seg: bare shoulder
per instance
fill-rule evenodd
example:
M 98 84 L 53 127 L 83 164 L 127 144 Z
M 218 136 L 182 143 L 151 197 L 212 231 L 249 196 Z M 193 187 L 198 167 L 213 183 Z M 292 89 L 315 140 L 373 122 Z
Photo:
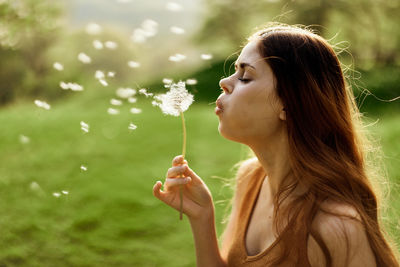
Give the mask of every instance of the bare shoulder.
M 321 205 L 321 209 L 317 214 L 312 224 L 313 232 L 321 238 L 325 245 L 325 250 L 328 250 L 332 260 L 332 266 L 353 266 L 376 267 L 375 257 L 368 240 L 367 233 L 357 210 L 352 205 L 330 201 L 326 201 Z M 323 248 L 317 242 L 318 236 L 310 235 L 308 246 L 308 253 L 311 266 L 325 266 L 326 262 L 323 252 Z

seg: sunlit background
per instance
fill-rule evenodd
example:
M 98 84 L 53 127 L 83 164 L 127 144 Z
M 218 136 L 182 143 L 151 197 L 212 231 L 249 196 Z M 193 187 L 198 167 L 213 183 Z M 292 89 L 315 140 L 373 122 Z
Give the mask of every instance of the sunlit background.
M 247 149 L 220 137 L 217 130 L 218 121 L 214 113 L 214 101 L 220 92 L 218 81 L 233 71 L 232 64 L 249 34 L 265 23 L 275 21 L 284 23 L 308 25 L 335 45 L 354 91 L 358 105 L 377 143 L 382 145 L 384 169 L 390 182 L 391 193 L 386 210 L 382 212 L 389 236 L 396 242 L 400 242 L 400 189 L 400 106 L 398 98 L 400 90 L 400 2 L 396 0 L 246 0 L 183 0 L 171 2 L 166 0 L 0 0 L 0 179 L 0 266 L 195 266 L 195 254 L 190 228 L 187 221 L 179 221 L 179 214 L 152 197 L 152 186 L 158 180 L 163 180 L 172 158 L 181 153 L 182 132 L 179 118 L 163 115 L 159 108 L 152 105 L 152 96 L 166 91 L 165 84 L 183 80 L 196 100 L 185 114 L 188 132 L 187 158 L 191 166 L 210 186 L 216 205 L 218 235 L 222 232 L 232 193 L 228 185 L 234 174 L 233 165 L 248 155 Z

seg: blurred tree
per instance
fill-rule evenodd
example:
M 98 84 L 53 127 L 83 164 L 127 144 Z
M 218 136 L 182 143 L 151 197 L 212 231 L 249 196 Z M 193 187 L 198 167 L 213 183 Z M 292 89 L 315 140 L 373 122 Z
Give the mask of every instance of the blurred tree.
M 306 0 L 249 0 L 245 1 L 235 0 L 205 0 L 209 10 L 202 27 L 195 40 L 204 43 L 211 43 L 215 46 L 222 46 L 222 50 L 236 48 L 255 27 L 270 21 L 277 21 L 290 24 L 300 24 L 313 27 L 319 34 L 329 39 L 339 34 L 333 41 L 336 42 L 346 40 L 351 44 L 350 50 L 356 58 L 359 65 L 370 66 L 392 64 L 390 65 L 400 64 L 400 57 L 398 49 L 400 42 L 400 31 L 396 30 L 400 22 L 400 1 L 396 0 L 318 0 L 314 1 Z M 209 37 L 218 35 L 218 40 Z
M 0 104 L 4 104 L 14 99 L 18 92 L 22 90 L 33 95 L 39 93 L 42 79 L 48 71 L 48 67 L 45 63 L 45 55 L 47 50 L 53 43 L 56 39 L 58 31 L 59 22 L 59 18 L 62 12 L 61 6 L 53 1 L 49 0 L 4 0 L 0 2 L 0 54 L 1 58 L 0 63 Z

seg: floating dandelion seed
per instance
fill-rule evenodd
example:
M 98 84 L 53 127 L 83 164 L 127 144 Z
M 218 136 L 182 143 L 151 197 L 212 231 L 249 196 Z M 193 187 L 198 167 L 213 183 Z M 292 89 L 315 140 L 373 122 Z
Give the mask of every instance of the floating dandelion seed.
M 115 77 L 115 72 L 109 71 L 107 74 L 107 76 L 112 78 Z
M 31 181 L 30 188 L 31 190 L 36 191 L 40 190 L 41 189 L 38 183 L 34 181 L 32 183 Z
M 26 136 L 21 134 L 19 137 L 19 140 L 21 144 L 28 144 L 30 142 L 30 138 Z
M 59 71 L 60 71 L 64 70 L 64 66 L 60 63 L 59 62 L 55 62 L 53 65 L 53 68 Z
M 126 99 L 131 97 L 135 95 L 136 94 L 136 90 L 131 88 L 121 88 L 123 87 L 116 89 L 116 94 L 118 97 Z
M 130 123 L 128 127 L 129 130 L 133 130 L 137 129 L 137 126 L 135 124 L 131 123 Z
M 133 61 L 128 61 L 128 66 L 131 68 L 139 68 L 141 65 L 139 62 Z
M 78 54 L 78 60 L 85 64 L 87 64 L 91 63 L 91 58 L 86 54 L 82 52 Z
M 81 165 L 80 168 L 82 171 L 87 171 L 87 167 L 83 165 Z
M 122 101 L 117 99 L 114 99 L 114 98 L 110 100 L 110 104 L 113 105 L 118 106 L 122 105 Z
M 58 198 L 62 195 L 58 192 L 54 192 L 52 195 L 57 198 Z
M 201 54 L 201 59 L 206 60 L 211 60 L 213 57 L 213 55 L 211 54 Z
M 170 31 L 175 34 L 180 35 L 185 33 L 185 30 L 182 28 L 176 26 L 172 26 L 171 28 L 170 26 Z
M 183 10 L 183 8 L 180 4 L 173 2 L 168 2 L 166 5 L 166 9 L 173 12 L 178 12 Z
M 158 30 L 158 24 L 156 21 L 149 19 L 147 19 L 142 22 L 141 27 L 144 31 L 145 36 L 148 37 L 152 37 L 156 35 Z
M 107 114 L 113 115 L 117 115 L 121 112 L 117 109 L 111 108 L 108 108 L 107 112 L 109 113 Z
M 69 88 L 68 84 L 62 81 L 59 83 L 59 84 L 61 88 L 65 90 L 69 89 Z
M 69 83 L 71 82 L 66 83 L 62 81 L 61 80 L 60 84 L 59 84 L 62 89 L 67 90 L 69 89 L 73 91 L 83 91 L 83 86 L 80 85 L 76 83 Z
M 176 53 L 178 54 L 173 55 L 169 57 L 169 60 L 174 62 L 178 62 L 182 61 L 186 59 L 186 56 L 182 54 Z
M 81 129 L 83 132 L 88 133 L 89 131 L 89 125 L 86 123 L 82 121 L 80 123 Z
M 128 100 L 129 103 L 136 103 L 137 102 L 137 98 L 133 97 L 129 97 Z
M 97 35 L 101 33 L 102 31 L 102 27 L 99 25 L 95 23 L 89 23 L 86 27 L 86 32 L 90 35 Z
M 93 43 L 92 42 L 94 48 L 98 50 L 104 49 L 103 48 L 104 46 L 102 42 L 98 40 L 94 40 Z
M 186 84 L 191 85 L 196 85 L 197 84 L 197 80 L 195 79 L 187 79 L 186 82 Z
M 138 114 L 142 112 L 142 110 L 138 108 L 131 108 L 130 111 L 132 114 Z
M 37 106 L 44 109 L 49 110 L 51 107 L 49 104 L 44 101 L 39 100 L 35 100 L 34 102 L 36 106 Z
M 164 84 L 169 85 L 173 83 L 173 80 L 169 78 L 164 78 L 162 81 Z
M 118 48 L 118 44 L 116 42 L 112 41 L 106 41 L 104 44 L 105 47 L 111 50 L 114 50 Z
M 81 91 L 83 90 L 83 86 L 80 85 L 76 83 L 68 83 L 69 88 L 73 91 Z
M 103 79 L 99 79 L 99 81 L 102 85 L 106 87 L 107 85 L 108 87 L 108 82 L 107 81 Z
M 147 97 L 152 97 L 153 95 L 153 93 L 148 93 L 146 88 L 143 88 L 139 90 L 139 93 L 145 95 L 147 99 Z
M 68 195 L 69 193 L 69 191 L 64 190 L 60 191 L 63 193 L 61 194 Z
M 147 39 L 156 35 L 158 31 L 158 23 L 153 20 L 149 19 L 146 19 L 146 20 L 142 22 L 141 27 L 134 30 L 131 36 L 131 40 L 136 43 L 145 43 Z
M 103 71 L 99 70 L 98 69 L 95 73 L 95 78 L 97 79 L 101 79 L 105 78 L 105 75 Z
M 155 101 L 160 108 L 164 114 L 176 116 L 181 116 L 183 135 L 182 155 L 185 159 L 186 147 L 186 127 L 183 113 L 187 110 L 194 100 L 193 95 L 189 93 L 186 89 L 184 82 L 180 81 L 181 82 L 169 84 L 169 91 L 165 94 L 158 95 L 154 97 Z M 182 185 L 179 186 L 180 200 L 180 220 L 182 220 L 183 206 L 183 189 Z

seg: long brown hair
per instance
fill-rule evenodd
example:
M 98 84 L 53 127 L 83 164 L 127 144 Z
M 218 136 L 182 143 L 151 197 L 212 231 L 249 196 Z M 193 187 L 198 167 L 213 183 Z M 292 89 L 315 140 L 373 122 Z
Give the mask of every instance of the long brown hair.
M 360 114 L 354 100 L 354 96 L 344 77 L 340 62 L 332 46 L 324 39 L 308 30 L 298 27 L 283 25 L 274 25 L 257 32 L 250 39 L 259 41 L 259 52 L 271 68 L 276 78 L 276 87 L 277 93 L 286 110 L 286 120 L 292 170 L 295 178 L 295 184 L 281 188 L 275 200 L 275 227 L 279 230 L 285 218 L 292 218 L 293 227 L 281 234 L 284 249 L 275 262 L 279 262 L 287 255 L 295 256 L 299 265 L 308 265 L 307 242 L 309 235 L 313 236 L 322 250 L 328 266 L 332 265 L 331 255 L 320 235 L 312 229 L 311 224 L 317 213 L 322 208 L 320 204 L 327 199 L 350 205 L 356 209 L 365 228 L 370 245 L 375 255 L 377 266 L 399 266 L 393 251 L 382 233 L 378 211 L 378 200 L 370 182 L 366 169 L 366 160 L 361 137 L 356 126 L 361 123 Z M 284 208 L 279 205 L 300 182 L 310 189 L 302 196 L 292 201 Z

